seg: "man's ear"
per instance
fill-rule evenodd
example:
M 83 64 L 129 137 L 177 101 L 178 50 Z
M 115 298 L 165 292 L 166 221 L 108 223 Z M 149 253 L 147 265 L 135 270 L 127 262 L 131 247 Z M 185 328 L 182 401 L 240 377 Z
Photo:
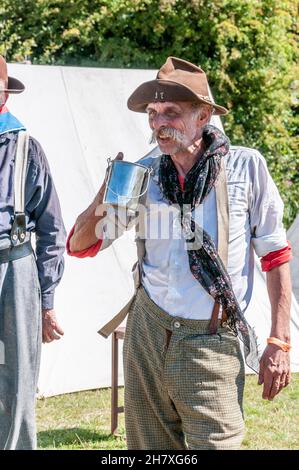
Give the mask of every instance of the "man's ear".
M 208 124 L 211 118 L 212 112 L 212 108 L 211 108 L 207 106 L 203 106 L 200 110 L 199 115 L 198 113 L 197 123 L 199 127 L 203 127 L 204 125 Z
M 8 93 L 3 92 L 1 93 L 0 94 L 0 111 L 3 108 L 6 103 L 8 99 L 9 95 Z
M 209 123 L 212 116 L 212 108 L 209 107 L 211 106 L 204 106 L 201 110 L 201 112 L 198 117 L 200 126 L 204 126 Z

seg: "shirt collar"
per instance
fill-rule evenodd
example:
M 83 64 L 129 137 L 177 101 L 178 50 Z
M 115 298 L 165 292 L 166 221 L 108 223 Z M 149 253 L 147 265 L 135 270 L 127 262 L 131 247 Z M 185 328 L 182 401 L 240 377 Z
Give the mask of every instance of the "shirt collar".
M 1 111 L 0 114 L 0 136 L 8 132 L 15 131 L 26 130 L 26 129 L 22 123 L 14 116 L 9 112 L 6 106 L 4 106 Z

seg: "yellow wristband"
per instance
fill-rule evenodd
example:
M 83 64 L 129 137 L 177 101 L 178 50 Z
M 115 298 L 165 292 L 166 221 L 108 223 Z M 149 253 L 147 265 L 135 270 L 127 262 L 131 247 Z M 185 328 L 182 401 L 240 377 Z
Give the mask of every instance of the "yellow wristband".
M 283 351 L 287 352 L 290 351 L 291 347 L 291 345 L 290 344 L 279 339 L 275 337 L 269 337 L 267 340 L 267 344 L 274 344 L 280 347 Z

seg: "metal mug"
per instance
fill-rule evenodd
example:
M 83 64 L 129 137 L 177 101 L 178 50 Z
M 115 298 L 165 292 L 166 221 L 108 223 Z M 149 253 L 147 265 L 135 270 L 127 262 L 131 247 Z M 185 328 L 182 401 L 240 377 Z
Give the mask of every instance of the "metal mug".
M 103 202 L 110 205 L 129 209 L 133 211 L 137 210 L 140 198 L 147 192 L 150 179 L 150 175 L 153 171 L 151 167 L 150 168 L 138 163 L 134 163 L 121 160 L 111 160 L 109 157 L 105 180 L 106 185 Z

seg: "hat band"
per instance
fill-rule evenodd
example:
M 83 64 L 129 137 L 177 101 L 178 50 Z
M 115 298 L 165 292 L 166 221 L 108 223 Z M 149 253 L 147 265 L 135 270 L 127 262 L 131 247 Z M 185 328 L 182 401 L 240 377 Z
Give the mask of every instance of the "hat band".
M 165 99 L 165 93 L 160 91 L 155 91 L 154 101 L 164 101 Z M 205 95 L 197 94 L 198 97 L 203 100 L 208 101 L 212 104 L 213 104 L 209 96 Z
M 212 104 L 212 102 L 209 96 L 198 94 L 197 95 L 198 97 L 207 101 L 210 101 Z

